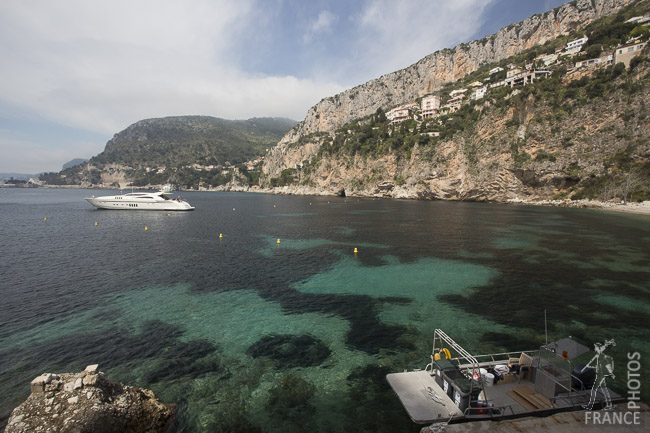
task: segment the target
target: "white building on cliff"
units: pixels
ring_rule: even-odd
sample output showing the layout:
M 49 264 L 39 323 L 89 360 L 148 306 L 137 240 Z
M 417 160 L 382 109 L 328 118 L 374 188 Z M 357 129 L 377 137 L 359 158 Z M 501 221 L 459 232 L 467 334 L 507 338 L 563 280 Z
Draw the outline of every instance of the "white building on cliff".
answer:
M 423 98 L 421 102 L 421 114 L 422 118 L 427 118 L 436 117 L 440 108 L 440 97 L 436 95 L 431 95 Z

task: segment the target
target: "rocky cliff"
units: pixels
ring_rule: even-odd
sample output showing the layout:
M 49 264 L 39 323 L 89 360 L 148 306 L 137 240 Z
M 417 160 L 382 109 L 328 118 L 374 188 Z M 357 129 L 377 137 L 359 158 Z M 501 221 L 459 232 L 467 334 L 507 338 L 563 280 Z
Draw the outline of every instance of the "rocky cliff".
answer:
M 454 81 L 476 70 L 482 65 L 500 61 L 529 48 L 539 45 L 580 28 L 603 16 L 612 14 L 634 0 L 578 0 L 563 5 L 546 13 L 535 15 L 519 23 L 510 25 L 487 37 L 459 45 L 452 49 L 443 49 L 425 57 L 410 67 L 385 75 L 331 97 L 325 98 L 308 111 L 304 120 L 295 128 L 284 136 L 278 147 L 297 141 L 299 137 L 319 131 L 330 131 L 352 120 L 372 114 L 380 107 L 389 108 L 411 101 L 440 89 L 445 83 Z
M 31 381 L 31 394 L 26 401 L 12 412 L 5 430 L 6 433 L 53 432 L 134 433 L 161 433 L 167 430 L 171 423 L 173 415 L 172 409 L 159 401 L 152 392 L 111 382 L 97 369 L 97 365 L 90 365 L 82 373 L 44 374 Z
M 394 129 L 390 138 L 381 138 L 381 131 L 371 130 L 376 137 L 373 151 L 345 152 L 346 146 L 363 136 L 363 129 L 337 134 L 344 146 L 336 150 L 336 141 L 322 136 L 312 139 L 306 144 L 288 148 L 283 160 L 298 164 L 312 151 L 315 155 L 302 168 L 294 171 L 293 183 L 274 190 L 280 193 L 311 194 L 330 194 L 397 198 L 502 201 L 593 198 L 585 193 L 596 188 L 600 201 L 624 196 L 623 188 L 645 194 L 649 191 L 648 175 L 650 171 L 650 126 L 647 120 L 647 95 L 650 88 L 650 63 L 644 63 L 629 72 L 611 67 L 578 79 L 575 74 L 553 78 L 530 88 L 508 89 L 509 94 L 489 97 L 456 113 L 460 119 L 451 139 L 437 139 L 420 142 L 422 135 L 416 130 L 407 131 L 397 142 L 400 148 L 384 147 L 400 133 Z
M 605 176 L 612 167 L 605 162 L 623 152 L 641 162 L 647 157 L 647 124 L 644 120 L 647 91 L 647 70 L 643 68 L 619 76 L 610 70 L 605 87 L 588 90 L 581 75 L 600 76 L 606 72 L 592 70 L 565 75 L 566 69 L 554 74 L 554 81 L 529 88 L 519 88 L 510 93 L 472 103 L 458 122 L 462 123 L 457 132 L 432 141 L 412 138 L 410 144 L 386 146 L 383 152 L 323 152 L 342 132 L 337 128 L 362 123 L 380 108 L 386 110 L 434 92 L 478 69 L 582 28 L 600 18 L 615 13 L 635 1 L 621 0 L 578 0 L 502 29 L 494 35 L 431 54 L 408 68 L 386 75 L 322 101 L 309 110 L 304 121 L 287 133 L 278 144 L 268 152 L 263 167 L 263 185 L 273 187 L 273 181 L 295 168 L 294 182 L 274 191 L 288 193 L 316 193 L 415 198 L 503 201 L 521 199 L 547 199 L 567 196 L 577 184 L 590 178 Z M 626 80 L 633 80 L 645 90 L 630 93 L 625 86 Z M 386 136 L 374 140 L 390 142 L 391 129 Z M 360 140 L 350 133 L 341 140 Z

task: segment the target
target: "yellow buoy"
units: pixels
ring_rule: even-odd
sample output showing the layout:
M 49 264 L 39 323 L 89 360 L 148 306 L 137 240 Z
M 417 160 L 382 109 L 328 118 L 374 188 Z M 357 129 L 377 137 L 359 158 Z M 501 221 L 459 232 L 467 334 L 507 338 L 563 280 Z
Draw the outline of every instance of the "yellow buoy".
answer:
M 276 208 L 276 207 L 275 203 L 273 207 Z
M 235 211 L 235 208 L 233 208 L 233 211 Z
M 169 214 L 168 212 L 168 216 L 171 216 L 170 212 Z
M 94 225 L 97 226 L 98 226 L 98 222 L 95 222 Z
M 355 246 L 354 250 L 354 254 L 357 254 L 358 252 L 358 250 Z
M 219 236 L 220 240 L 221 239 L 223 238 L 223 234 L 220 233 Z
M 146 225 L 144 229 L 146 231 L 148 231 L 148 227 Z
M 47 221 L 47 217 L 44 217 L 44 221 Z
M 280 244 L 280 240 L 278 237 L 277 242 L 277 244 Z

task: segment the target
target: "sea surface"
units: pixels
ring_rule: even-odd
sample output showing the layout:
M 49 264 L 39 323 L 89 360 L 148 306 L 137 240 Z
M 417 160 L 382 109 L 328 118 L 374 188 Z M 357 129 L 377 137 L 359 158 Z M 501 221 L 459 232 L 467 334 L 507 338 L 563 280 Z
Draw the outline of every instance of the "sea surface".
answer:
M 588 346 L 614 337 L 617 345 L 607 350 L 615 360 L 617 389 L 626 394 L 627 353 L 640 352 L 644 378 L 650 374 L 650 217 L 593 210 L 464 203 L 226 193 L 181 193 L 197 209 L 192 212 L 100 211 L 83 200 L 87 195 L 115 194 L 110 191 L 46 189 L 0 189 L 0 426 L 29 393 L 29 382 L 42 372 L 77 372 L 96 362 L 111 380 L 151 389 L 166 403 L 178 404 L 178 432 L 252 431 L 277 432 L 417 432 L 420 427 L 412 423 L 385 381 L 386 373 L 424 367 L 428 363 L 434 329 L 440 328 L 473 354 L 538 348 L 545 340 L 544 314 L 546 310 L 549 341 L 570 336 Z M 644 381 L 643 397 L 648 401 L 648 381 Z

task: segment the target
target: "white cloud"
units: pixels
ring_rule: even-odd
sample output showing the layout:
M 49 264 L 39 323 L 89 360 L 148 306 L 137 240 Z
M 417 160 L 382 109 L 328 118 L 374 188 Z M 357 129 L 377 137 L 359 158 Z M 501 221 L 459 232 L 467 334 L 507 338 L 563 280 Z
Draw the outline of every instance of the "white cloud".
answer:
M 255 0 L 197 0 L 190 2 L 168 0 L 89 2 L 84 0 L 38 1 L 7 0 L 0 3 L 0 56 L 3 60 L 0 97 L 7 103 L 65 125 L 112 134 L 142 118 L 184 114 L 204 114 L 227 118 L 272 115 L 301 119 L 311 105 L 330 92 L 341 90 L 334 83 L 315 83 L 308 79 L 298 80 L 293 77 L 267 77 L 239 71 L 231 53 L 237 46 L 238 35 L 246 29 Z M 312 28 L 321 32 L 332 18 L 322 14 Z
M 393 0 L 368 0 L 363 9 L 354 19 L 354 25 L 358 26 L 360 35 L 355 47 L 355 64 L 349 68 L 365 71 L 366 75 L 363 79 L 368 79 L 409 66 L 434 51 L 469 40 L 486 18 L 484 12 L 493 0 L 405 0 L 397 2 Z
M 314 20 L 310 22 L 307 32 L 303 36 L 303 42 L 307 43 L 312 40 L 312 38 L 322 33 L 327 33 L 331 31 L 333 26 L 337 20 L 337 16 L 327 10 L 323 10 L 319 12 L 318 17 Z

